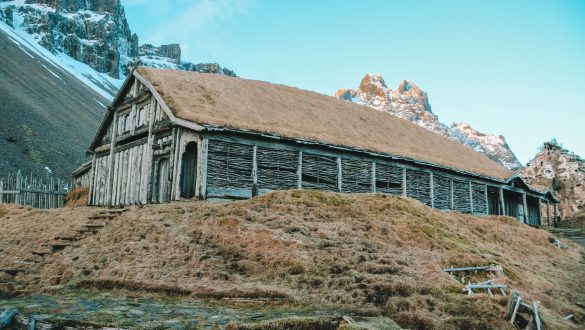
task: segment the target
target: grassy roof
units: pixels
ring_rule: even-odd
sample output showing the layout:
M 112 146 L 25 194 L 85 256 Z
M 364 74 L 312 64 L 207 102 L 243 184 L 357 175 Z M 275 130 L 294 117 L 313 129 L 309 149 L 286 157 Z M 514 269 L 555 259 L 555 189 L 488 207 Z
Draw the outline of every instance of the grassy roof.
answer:
M 273 134 L 285 137 L 345 146 L 404 157 L 432 163 L 504 180 L 513 173 L 485 156 L 469 148 L 407 121 L 370 108 L 324 95 L 287 86 L 252 80 L 202 73 L 156 69 L 141 67 L 137 71 L 154 85 L 176 117 L 197 123 Z

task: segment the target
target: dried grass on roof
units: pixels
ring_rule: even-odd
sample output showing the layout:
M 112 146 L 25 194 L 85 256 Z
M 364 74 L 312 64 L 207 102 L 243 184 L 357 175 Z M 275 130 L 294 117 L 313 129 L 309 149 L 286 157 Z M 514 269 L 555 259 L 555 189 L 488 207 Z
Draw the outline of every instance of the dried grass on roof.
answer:
M 197 123 L 274 134 L 282 136 L 351 147 L 372 151 L 386 153 L 433 163 L 487 176 L 503 179 L 511 176 L 511 172 L 482 154 L 412 123 L 369 108 L 313 92 L 302 90 L 287 86 L 271 84 L 266 82 L 191 72 L 143 68 L 138 69 L 139 73 L 148 79 L 162 96 L 169 107 L 177 117 Z

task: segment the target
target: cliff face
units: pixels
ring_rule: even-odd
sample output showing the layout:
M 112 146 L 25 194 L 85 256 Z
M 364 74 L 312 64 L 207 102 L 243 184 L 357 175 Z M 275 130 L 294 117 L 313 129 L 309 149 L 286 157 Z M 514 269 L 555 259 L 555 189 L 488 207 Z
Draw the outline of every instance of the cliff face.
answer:
M 454 123 L 451 127 L 441 123 L 437 115 L 432 112 L 427 93 L 423 91 L 412 82 L 403 80 L 395 90 L 388 88 L 382 76 L 368 73 L 361 81 L 359 88 L 355 89 L 341 89 L 334 95 L 338 98 L 368 106 L 380 111 L 385 112 L 400 118 L 405 119 L 458 142 L 486 155 L 509 169 L 518 169 L 521 165 L 507 144 L 503 136 L 489 135 L 474 130 L 468 123 Z
M 570 217 L 581 210 L 585 210 L 585 159 L 584 159 L 564 148 L 554 140 L 549 142 L 544 143 L 540 151 L 520 173 L 528 183 L 555 191 L 555 195 L 561 200 L 559 209 L 562 219 Z
M 76 61 L 86 64 L 98 73 L 106 75 L 106 79 L 91 77 L 90 80 L 99 80 L 98 87 L 110 94 L 117 89 L 110 86 L 103 88 L 109 78 L 114 78 L 109 83 L 120 87 L 123 78 L 140 58 L 143 65 L 160 68 L 235 75 L 231 70 L 222 68 L 217 64 L 195 64 L 182 61 L 180 44 L 172 44 L 156 46 L 148 44 L 140 46 L 138 36 L 132 33 L 125 16 L 125 12 L 120 0 L 0 0 L 0 20 L 15 30 L 29 34 L 34 43 L 55 54 L 64 54 Z M 69 63 L 70 68 L 78 65 Z
M 114 78 L 119 78 L 121 70 L 130 60 L 138 55 L 138 38 L 136 34 L 132 34 L 125 16 L 124 9 L 121 5 L 119 0 L 89 0 L 85 1 L 71 0 L 33 0 L 19 1 L 9 1 L 3 0 L 1 5 L 2 11 L 2 20 L 13 28 L 23 29 L 34 37 L 40 45 L 54 53 L 61 52 L 80 62 L 87 64 L 97 72 L 105 73 Z

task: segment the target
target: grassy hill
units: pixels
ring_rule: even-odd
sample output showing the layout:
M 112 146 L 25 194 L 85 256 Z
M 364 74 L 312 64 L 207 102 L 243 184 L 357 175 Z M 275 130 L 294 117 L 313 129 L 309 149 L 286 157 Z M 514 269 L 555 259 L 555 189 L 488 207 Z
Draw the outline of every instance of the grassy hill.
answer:
M 522 294 L 524 299 L 541 301 L 543 318 L 548 329 L 577 329 L 582 327 L 585 310 L 585 249 L 568 241 L 569 249 L 561 250 L 550 243 L 552 236 L 548 232 L 523 225 L 508 217 L 477 217 L 433 210 L 411 199 L 372 194 L 348 195 L 311 191 L 288 191 L 269 194 L 249 200 L 229 203 L 185 202 L 131 208 L 98 232 L 79 241 L 78 245 L 46 257 L 43 263 L 34 264 L 30 253 L 57 235 L 68 235 L 97 209 L 85 207 L 47 211 L 13 207 L 0 208 L 0 255 L 0 268 L 30 267 L 28 273 L 16 275 L 16 289 L 31 293 L 46 292 L 57 294 L 69 290 L 89 289 L 98 291 L 125 290 L 136 296 L 161 297 L 172 294 L 187 299 L 220 300 L 229 303 L 242 299 L 254 303 L 278 303 L 293 308 L 304 306 L 335 311 L 341 315 L 371 316 L 378 320 L 393 319 L 400 327 L 415 329 L 514 329 L 504 318 L 507 297 L 480 294 L 470 297 L 460 292 L 462 284 L 443 271 L 446 266 L 474 266 L 494 263 L 502 265 L 506 276 L 500 279 Z M 569 312 L 575 315 L 575 322 L 563 320 Z
M 105 105 L 108 101 L 70 74 L 52 64 L 38 54 L 28 50 L 15 39 L 8 36 L 4 31 L 0 30 L 0 155 L 0 176 L 20 170 L 27 174 L 45 175 L 44 166 L 53 170 L 54 174 L 63 179 L 69 179 L 73 171 L 85 158 L 85 152 L 105 111 Z

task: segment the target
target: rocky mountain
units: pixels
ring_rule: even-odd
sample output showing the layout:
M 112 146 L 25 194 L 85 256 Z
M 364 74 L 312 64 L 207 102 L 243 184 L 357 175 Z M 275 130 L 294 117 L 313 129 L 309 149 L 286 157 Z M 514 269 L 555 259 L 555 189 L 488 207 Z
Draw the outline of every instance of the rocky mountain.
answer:
M 561 200 L 559 209 L 562 219 L 570 217 L 581 210 L 585 210 L 585 159 L 564 148 L 554 140 L 543 144 L 539 152 L 529 163 L 526 167 L 522 169 L 521 174 L 527 182 L 538 187 L 550 189 Z
M 74 74 L 99 92 L 111 98 L 120 86 L 129 69 L 140 59 L 144 65 L 163 68 L 188 70 L 196 67 L 197 71 L 208 72 L 209 65 L 188 63 L 181 60 L 181 50 L 178 44 L 155 46 L 147 44 L 139 46 L 139 37 L 131 31 L 120 0 L 0 0 L 0 20 L 28 39 L 33 47 L 40 46 L 62 59 L 62 67 Z M 235 75 L 231 70 L 210 68 L 219 73 Z M 88 65 L 89 69 L 80 64 Z
M 477 151 L 485 154 L 490 158 L 510 169 L 519 169 L 521 165 L 507 144 L 503 136 L 489 135 L 478 132 L 465 123 L 455 123 L 450 126 L 441 123 L 437 115 L 432 112 L 427 93 L 423 91 L 412 82 L 403 80 L 395 90 L 388 88 L 382 76 L 374 74 L 366 74 L 357 89 L 341 89 L 334 95 L 338 98 L 368 106 L 373 108 L 410 121 L 437 133 L 459 142 Z
M 83 162 L 86 149 L 105 112 L 108 100 L 69 72 L 61 67 L 60 59 L 47 51 L 43 52 L 30 47 L 27 40 L 21 38 L 10 28 L 0 22 L 0 165 L 0 177 L 20 170 L 27 175 L 31 173 L 43 177 L 49 169 L 57 177 L 68 180 L 73 170 Z

